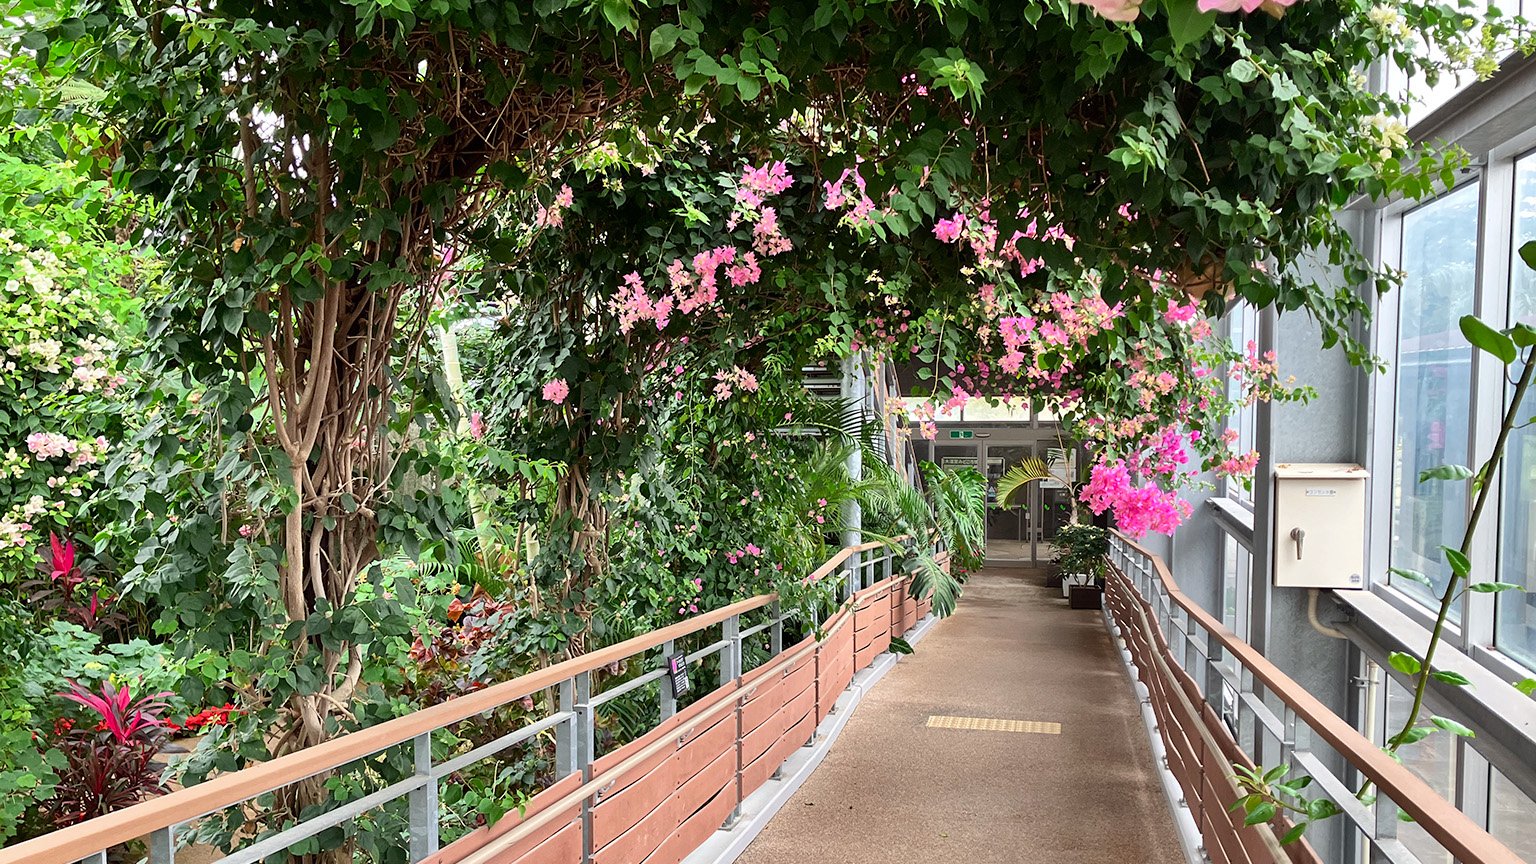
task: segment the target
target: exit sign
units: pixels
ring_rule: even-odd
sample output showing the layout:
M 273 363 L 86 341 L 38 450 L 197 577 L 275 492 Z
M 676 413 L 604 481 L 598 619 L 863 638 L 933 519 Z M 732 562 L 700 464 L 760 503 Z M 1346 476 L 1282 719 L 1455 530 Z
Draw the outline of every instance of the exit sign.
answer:
M 949 430 L 949 439 L 972 439 L 974 436 L 973 430 Z

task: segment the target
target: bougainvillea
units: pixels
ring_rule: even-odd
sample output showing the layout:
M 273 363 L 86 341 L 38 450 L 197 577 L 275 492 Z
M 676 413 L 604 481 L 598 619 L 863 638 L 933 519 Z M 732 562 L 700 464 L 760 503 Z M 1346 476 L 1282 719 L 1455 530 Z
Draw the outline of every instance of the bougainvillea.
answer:
M 99 489 L 98 470 L 112 446 L 104 433 L 118 429 L 117 408 L 125 379 L 117 345 L 134 302 L 126 288 L 136 267 L 127 247 L 109 239 L 99 218 L 106 200 L 102 184 L 85 180 L 65 165 L 53 170 L 0 154 L 0 208 L 7 216 L 0 234 L 0 392 L 0 508 L 0 582 L 13 581 L 32 570 L 33 551 L 53 531 L 71 532 L 91 494 Z

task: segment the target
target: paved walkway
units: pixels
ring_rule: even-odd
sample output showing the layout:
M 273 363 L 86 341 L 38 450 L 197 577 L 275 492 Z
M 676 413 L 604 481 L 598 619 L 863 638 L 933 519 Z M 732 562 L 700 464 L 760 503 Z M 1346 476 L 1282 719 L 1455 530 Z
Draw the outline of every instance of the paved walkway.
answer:
M 1059 591 L 1043 589 L 1037 572 L 991 567 L 971 578 L 957 613 L 937 625 L 863 700 L 822 764 L 738 860 L 744 864 L 1164 864 L 1182 864 L 1183 860 L 1129 678 L 1115 653 L 1098 612 L 1067 609 Z M 1060 734 L 928 728 L 928 718 L 935 715 L 1060 723 Z

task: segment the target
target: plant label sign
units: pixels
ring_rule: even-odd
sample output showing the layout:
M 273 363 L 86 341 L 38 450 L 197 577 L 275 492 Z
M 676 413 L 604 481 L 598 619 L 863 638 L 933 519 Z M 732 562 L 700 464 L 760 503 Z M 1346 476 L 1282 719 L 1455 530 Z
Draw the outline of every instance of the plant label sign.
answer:
M 692 688 L 688 677 L 687 658 L 685 652 L 679 652 L 667 657 L 667 670 L 674 699 L 681 698 L 689 693 Z

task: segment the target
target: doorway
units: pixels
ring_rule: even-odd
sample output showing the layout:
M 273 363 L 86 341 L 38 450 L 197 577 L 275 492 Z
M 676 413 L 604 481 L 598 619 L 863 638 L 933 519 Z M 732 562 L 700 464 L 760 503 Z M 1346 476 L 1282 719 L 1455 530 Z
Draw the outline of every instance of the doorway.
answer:
M 1052 562 L 1056 554 L 1054 540 L 1060 528 L 1070 522 L 1073 504 L 1069 481 L 1076 469 L 1075 449 L 1065 445 L 1048 430 L 1029 430 L 1027 439 L 1015 431 L 1015 441 L 1001 440 L 989 441 L 983 446 L 989 489 L 988 560 L 1037 566 Z M 1033 457 L 1045 460 L 1051 477 L 1025 485 L 1006 501 L 997 500 L 996 487 L 1003 474 L 1023 460 Z
M 1068 480 L 1076 469 L 1076 448 L 1063 445 L 1051 429 L 994 429 L 981 435 L 982 441 L 935 443 L 932 452 L 934 461 L 942 468 L 976 467 L 987 479 L 987 561 L 1003 564 L 1037 566 L 1052 562 L 1056 553 L 1053 541 L 1059 529 L 1070 521 L 1073 503 Z M 1043 481 L 1033 482 L 1020 489 L 1007 502 L 998 500 L 997 487 L 1002 476 L 1021 461 L 1033 457 L 1044 459 L 1054 476 Z

